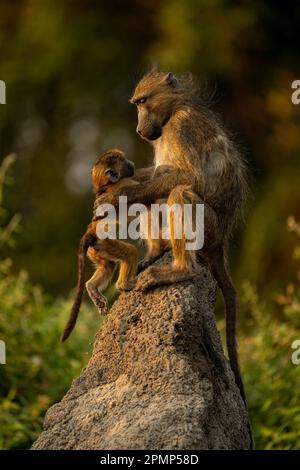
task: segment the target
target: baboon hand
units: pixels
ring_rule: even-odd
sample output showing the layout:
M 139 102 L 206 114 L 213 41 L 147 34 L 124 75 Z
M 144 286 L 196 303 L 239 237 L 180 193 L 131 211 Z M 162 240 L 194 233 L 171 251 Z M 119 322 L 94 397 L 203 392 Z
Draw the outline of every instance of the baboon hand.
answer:
M 151 263 L 152 265 L 152 261 L 150 257 L 146 257 L 144 258 L 138 262 L 137 271 L 138 274 L 145 270 L 148 266 L 149 267 Z
M 144 270 L 138 277 L 138 278 L 135 289 L 139 291 L 146 291 L 152 287 L 153 287 L 157 284 L 155 284 L 155 279 L 151 274 L 151 268 L 150 268 L 145 272 Z
M 162 257 L 163 255 L 167 250 L 163 250 L 158 254 L 154 256 L 147 256 L 138 262 L 137 270 L 137 274 L 141 273 L 143 271 L 156 261 Z
M 160 267 L 154 266 L 150 266 L 147 270 L 141 273 L 136 284 L 136 290 L 142 291 L 146 291 L 153 288 L 164 285 L 166 284 L 165 279 L 166 281 L 166 274 L 165 269 Z
M 108 193 L 97 197 L 94 204 L 94 210 L 95 210 L 100 206 L 105 204 L 109 204 L 115 206 L 117 206 L 119 203 L 119 196 L 121 196 L 121 193 L 117 192 L 118 193 Z

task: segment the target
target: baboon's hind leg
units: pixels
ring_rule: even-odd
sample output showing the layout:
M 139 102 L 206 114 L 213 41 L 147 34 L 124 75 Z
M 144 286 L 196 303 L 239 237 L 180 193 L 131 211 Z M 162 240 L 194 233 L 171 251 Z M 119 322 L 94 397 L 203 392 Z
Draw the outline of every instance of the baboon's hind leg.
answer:
M 100 263 L 97 259 L 97 268 L 94 274 L 86 283 L 86 288 L 89 296 L 98 310 L 100 315 L 105 315 L 108 310 L 108 303 L 106 297 L 100 292 L 106 288 L 114 272 L 115 264 L 111 262 L 104 260 L 103 259 Z
M 169 221 L 171 245 L 172 247 L 173 261 L 172 265 L 161 267 L 150 266 L 146 272 L 139 277 L 136 287 L 139 290 L 144 290 L 161 285 L 166 285 L 193 279 L 199 272 L 199 267 L 195 250 L 190 250 L 186 249 L 186 244 L 189 240 L 186 238 L 187 228 L 191 231 L 196 229 L 195 216 L 189 221 L 184 220 L 183 216 L 184 212 L 184 204 L 190 204 L 194 207 L 198 204 L 203 204 L 203 201 L 194 193 L 190 187 L 181 185 L 174 188 L 171 192 L 167 201 L 169 206 L 176 204 L 181 206 L 182 210 L 181 215 L 177 216 L 174 212 L 170 210 Z M 204 204 L 204 246 L 215 243 L 215 234 L 217 233 L 216 224 L 216 217 L 214 211 L 206 204 Z M 177 239 L 177 229 L 181 224 L 181 236 Z M 193 227 L 187 227 L 186 223 L 192 223 Z
M 95 245 L 95 249 L 98 250 L 103 261 L 112 261 L 120 264 L 118 280 L 115 285 L 117 289 L 127 291 L 132 289 L 135 285 L 136 280 L 137 258 L 137 249 L 134 245 L 120 240 L 106 239 L 100 241 Z
M 120 262 L 119 276 L 116 284 L 116 288 L 123 291 L 128 291 L 134 288 L 136 283 L 137 258 L 138 254 L 137 252 L 137 248 L 131 244 L 118 241 L 120 248 L 118 257 Z

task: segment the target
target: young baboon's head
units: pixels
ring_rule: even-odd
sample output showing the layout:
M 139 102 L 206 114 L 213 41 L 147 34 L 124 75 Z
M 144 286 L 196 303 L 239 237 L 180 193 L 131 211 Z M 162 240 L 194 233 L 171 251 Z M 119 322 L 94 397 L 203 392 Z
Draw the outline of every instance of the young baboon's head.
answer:
M 153 141 L 159 138 L 162 134 L 164 125 L 167 123 L 174 110 L 175 104 L 178 98 L 178 82 L 176 78 L 172 73 L 168 73 L 152 71 L 144 76 L 138 84 L 130 101 L 137 106 L 138 118 L 137 133 L 143 138 L 147 140 Z
M 127 177 L 131 177 L 134 175 L 135 167 L 133 162 L 125 158 L 125 153 L 118 149 L 111 149 L 100 156 L 97 160 L 91 171 L 94 189 L 97 193 L 100 189 L 105 190 L 109 186 L 118 182 L 122 179 Z

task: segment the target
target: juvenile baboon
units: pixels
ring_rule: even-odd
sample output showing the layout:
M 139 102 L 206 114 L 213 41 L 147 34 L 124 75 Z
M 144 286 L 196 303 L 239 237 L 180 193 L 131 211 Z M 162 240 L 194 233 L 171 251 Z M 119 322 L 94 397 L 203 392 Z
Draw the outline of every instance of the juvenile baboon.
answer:
M 102 240 L 98 238 L 96 232 L 98 224 L 108 224 L 103 219 L 102 223 L 100 218 L 95 214 L 80 242 L 78 254 L 78 279 L 75 300 L 71 312 L 69 320 L 66 326 L 61 340 L 62 342 L 66 340 L 75 326 L 81 304 L 85 280 L 84 281 L 85 261 L 86 254 L 94 264 L 96 268 L 94 275 L 85 284 L 88 293 L 101 315 L 107 311 L 107 301 L 101 292 L 106 288 L 112 277 L 115 269 L 116 263 L 120 262 L 119 276 L 115 286 L 120 290 L 130 290 L 134 287 L 136 278 L 137 258 L 137 249 L 132 245 L 119 240 L 107 238 Z M 91 173 L 96 197 L 138 184 L 132 178 L 134 174 L 134 164 L 130 161 L 126 159 L 123 152 L 117 149 L 112 149 L 99 157 L 94 166 Z
M 145 181 L 136 188 L 126 188 L 119 193 L 104 198 L 104 202 L 109 202 L 116 205 L 120 194 L 127 196 L 129 204 L 138 202 L 148 204 L 162 198 L 180 204 L 197 201 L 204 204 L 205 223 L 204 244 L 201 254 L 207 261 L 224 297 L 226 309 L 226 336 L 228 353 L 231 366 L 242 397 L 246 403 L 245 393 L 238 362 L 236 335 L 236 292 L 226 267 L 225 256 L 229 238 L 233 228 L 242 211 L 248 190 L 246 164 L 216 116 L 206 107 L 190 77 L 177 78 L 171 73 L 152 71 L 143 77 L 136 87 L 131 102 L 137 106 L 138 119 L 137 132 L 144 139 L 152 143 L 154 151 L 154 166 L 169 165 L 174 169 L 159 177 Z M 152 286 L 171 283 L 189 278 L 194 275 L 195 253 L 184 249 L 184 242 L 172 239 L 173 263 L 172 267 L 150 267 L 147 274 L 147 282 L 141 277 L 137 284 L 142 290 Z M 150 169 L 145 169 L 145 175 L 151 174 Z

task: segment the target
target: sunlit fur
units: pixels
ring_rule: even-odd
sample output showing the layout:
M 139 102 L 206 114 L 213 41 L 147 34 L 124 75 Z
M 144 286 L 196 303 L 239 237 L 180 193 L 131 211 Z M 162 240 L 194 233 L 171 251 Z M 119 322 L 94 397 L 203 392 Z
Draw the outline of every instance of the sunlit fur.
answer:
M 96 234 L 97 226 L 101 221 L 95 216 L 81 239 L 78 254 L 78 279 L 74 304 L 73 304 L 69 320 L 62 336 L 62 342 L 68 338 L 75 326 L 80 308 L 85 284 L 88 293 L 91 299 L 97 308 L 100 314 L 105 314 L 108 307 L 107 301 L 102 292 L 107 286 L 113 275 L 117 261 L 120 265 L 119 276 L 115 286 L 121 290 L 129 290 L 134 287 L 136 278 L 137 258 L 137 249 L 133 245 L 119 240 L 109 239 L 102 240 L 98 239 Z M 96 197 L 105 193 L 112 193 L 120 191 L 122 188 L 137 184 L 132 178 L 134 171 L 134 167 L 133 163 L 126 159 L 124 152 L 117 149 L 112 149 L 99 157 L 91 171 L 93 184 Z M 92 277 L 85 283 L 84 275 L 85 269 L 85 262 L 86 254 L 96 268 Z M 114 177 L 114 183 L 110 178 L 110 172 Z
M 112 186 L 112 182 L 106 172 L 111 169 L 119 175 L 119 180 L 124 178 L 133 176 L 134 166 L 132 162 L 128 161 L 125 157 L 125 153 L 118 149 L 111 149 L 99 157 L 95 163 L 92 169 L 91 173 L 93 185 L 94 190 L 96 194 L 100 194 L 105 192 L 108 186 Z
M 156 166 L 168 164 L 193 174 L 199 183 L 199 193 L 220 215 L 219 221 L 224 237 L 228 237 L 235 222 L 241 213 L 248 194 L 248 182 L 247 170 L 245 162 L 217 117 L 206 105 L 200 90 L 195 86 L 191 75 L 187 74 L 176 79 L 175 83 L 170 83 L 167 78 L 169 74 L 153 70 L 145 75 L 137 85 L 131 100 L 134 104 L 141 97 L 148 97 L 146 103 L 138 106 L 144 108 L 155 120 L 156 124 L 161 126 L 161 137 L 152 141 L 154 150 Z
M 158 198 L 164 198 L 169 202 L 182 204 L 197 201 L 204 203 L 204 246 L 200 253 L 208 262 L 212 272 L 223 294 L 226 310 L 226 331 L 227 347 L 231 366 L 242 397 L 246 403 L 244 388 L 239 368 L 236 338 L 236 292 L 226 267 L 225 260 L 227 243 L 236 221 L 241 214 L 248 191 L 247 170 L 245 162 L 219 120 L 205 104 L 190 75 L 177 78 L 171 74 L 153 70 L 144 76 L 136 87 L 131 102 L 138 106 L 138 133 L 153 144 L 155 166 L 170 165 L 174 171 L 143 184 L 135 194 L 131 191 L 127 191 L 128 203 L 145 202 L 149 203 Z M 172 266 L 162 267 L 150 266 L 146 278 L 140 277 L 136 288 L 144 290 L 159 285 L 182 281 L 191 278 L 195 273 L 195 253 L 186 251 L 183 241 L 175 240 L 172 236 L 174 221 L 170 218 L 170 226 L 173 261 Z M 149 257 L 142 261 L 142 267 L 149 265 Z M 251 435 L 250 423 L 248 428 Z

